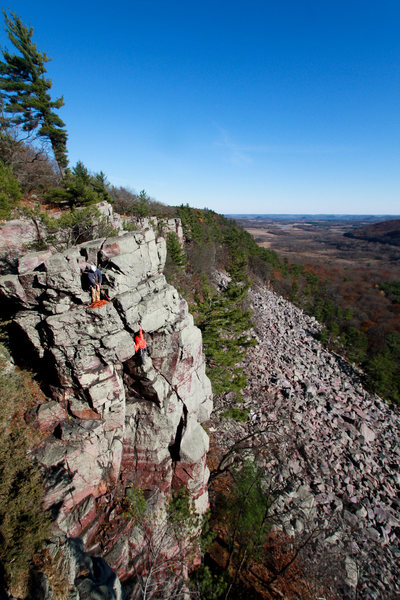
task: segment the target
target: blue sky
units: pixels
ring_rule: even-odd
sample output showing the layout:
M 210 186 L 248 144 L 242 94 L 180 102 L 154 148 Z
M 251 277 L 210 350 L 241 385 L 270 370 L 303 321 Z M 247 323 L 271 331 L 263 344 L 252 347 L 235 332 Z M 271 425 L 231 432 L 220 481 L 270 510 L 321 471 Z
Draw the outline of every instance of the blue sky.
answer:
M 64 95 L 65 105 L 59 112 L 67 127 L 70 164 L 80 160 L 92 171 L 104 171 L 111 183 L 139 191 L 143 189 L 160 202 L 210 208 L 222 213 L 317 213 L 400 214 L 400 2 L 396 0 L 229 0 L 195 0 L 67 1 L 13 0 L 9 8 L 34 28 L 34 41 L 51 59 L 47 72 L 53 82 L 52 97 Z M 2 28 L 0 39 L 2 47 L 12 48 Z

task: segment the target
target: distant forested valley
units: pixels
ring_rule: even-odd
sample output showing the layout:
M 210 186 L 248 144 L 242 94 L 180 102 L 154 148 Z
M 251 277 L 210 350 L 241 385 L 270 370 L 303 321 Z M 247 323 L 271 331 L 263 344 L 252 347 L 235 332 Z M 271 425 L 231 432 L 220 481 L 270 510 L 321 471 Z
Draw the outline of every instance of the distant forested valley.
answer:
M 369 387 L 388 400 L 399 403 L 400 399 L 400 381 L 399 377 L 400 355 L 400 250 L 397 244 L 399 229 L 399 220 L 394 218 L 383 221 L 378 217 L 355 217 L 324 219 L 316 216 L 304 219 L 294 218 L 241 218 L 237 221 L 250 232 L 259 245 L 277 253 L 282 267 L 272 276 L 272 285 L 294 302 L 312 314 L 326 326 L 321 337 L 326 344 L 363 368 Z M 384 235 L 386 240 L 379 241 Z

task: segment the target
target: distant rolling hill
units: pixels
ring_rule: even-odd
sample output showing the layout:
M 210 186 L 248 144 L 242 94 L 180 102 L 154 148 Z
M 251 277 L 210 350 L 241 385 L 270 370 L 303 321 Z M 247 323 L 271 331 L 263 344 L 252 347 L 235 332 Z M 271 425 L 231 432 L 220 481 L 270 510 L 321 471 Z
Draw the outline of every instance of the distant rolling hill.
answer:
M 360 227 L 344 234 L 347 237 L 355 238 L 370 241 L 400 246 L 400 219 L 394 219 Z

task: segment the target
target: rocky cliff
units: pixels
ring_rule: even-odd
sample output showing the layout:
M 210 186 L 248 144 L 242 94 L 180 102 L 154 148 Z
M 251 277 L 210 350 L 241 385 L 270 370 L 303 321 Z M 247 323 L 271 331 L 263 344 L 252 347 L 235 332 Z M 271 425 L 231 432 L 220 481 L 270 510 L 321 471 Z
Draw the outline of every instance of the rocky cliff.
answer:
M 37 408 L 37 425 L 45 435 L 44 441 L 35 450 L 35 458 L 43 471 L 46 489 L 45 506 L 52 511 L 54 522 L 53 554 L 63 545 L 70 564 L 68 577 L 76 598 L 92 597 L 88 591 L 96 589 L 96 598 L 120 597 L 120 586 L 114 576 L 127 583 L 141 570 L 138 557 L 143 551 L 144 540 L 135 533 L 134 519 L 126 519 L 121 502 L 128 488 L 140 487 L 155 513 L 163 507 L 172 490 L 187 488 L 199 514 L 208 507 L 206 457 L 208 438 L 200 423 L 209 417 L 212 405 L 210 381 L 206 378 L 200 331 L 195 327 L 186 303 L 174 288 L 167 284 L 162 272 L 166 256 L 165 241 L 149 229 L 89 242 L 61 253 L 48 251 L 26 254 L 18 261 L 18 273 L 0 277 L 0 296 L 15 320 L 12 338 L 16 359 L 33 367 L 43 385 L 47 400 Z M 84 270 L 89 261 L 100 265 L 111 301 L 99 308 L 91 309 Z M 150 350 L 142 366 L 134 353 L 134 335 L 142 325 Z M 78 565 L 82 562 L 86 565 L 86 576 Z

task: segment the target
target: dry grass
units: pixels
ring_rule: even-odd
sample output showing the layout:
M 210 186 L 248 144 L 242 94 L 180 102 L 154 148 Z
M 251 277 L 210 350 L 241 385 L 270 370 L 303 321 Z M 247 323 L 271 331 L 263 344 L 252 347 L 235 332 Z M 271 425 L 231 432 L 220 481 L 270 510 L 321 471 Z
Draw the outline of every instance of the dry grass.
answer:
M 60 549 L 53 558 L 47 550 L 47 548 L 42 554 L 39 561 L 37 562 L 37 566 L 45 575 L 49 584 L 50 589 L 53 594 L 53 600 L 68 600 L 70 591 L 73 590 L 73 586 L 69 583 L 68 574 L 68 568 L 65 557 L 62 551 Z
M 5 574 L 6 579 L 16 597 L 23 597 L 28 583 L 29 574 L 33 559 L 40 550 L 50 531 L 50 521 L 48 515 L 42 511 L 43 486 L 40 473 L 31 460 L 29 453 L 32 447 L 39 439 L 39 434 L 25 422 L 25 415 L 28 410 L 42 401 L 42 395 L 38 386 L 29 373 L 13 368 L 7 369 L 5 354 L 2 352 L 0 362 L 0 476 L 2 483 L 0 498 L 0 558 Z

